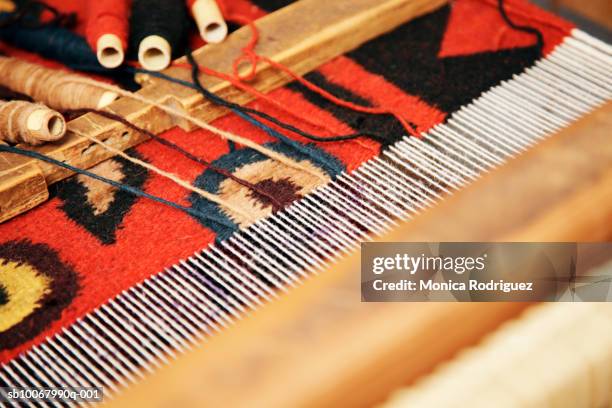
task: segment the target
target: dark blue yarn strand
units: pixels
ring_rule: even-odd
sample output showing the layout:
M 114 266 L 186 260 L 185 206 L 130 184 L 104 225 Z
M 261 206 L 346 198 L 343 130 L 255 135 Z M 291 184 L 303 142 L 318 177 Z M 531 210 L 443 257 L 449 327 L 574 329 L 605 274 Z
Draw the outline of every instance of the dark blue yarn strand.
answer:
M 92 178 L 110 185 L 116 188 L 140 197 L 146 198 L 151 200 L 182 211 L 194 217 L 204 219 L 208 219 L 225 227 L 234 228 L 232 224 L 221 218 L 205 214 L 198 211 L 147 193 L 139 189 L 98 175 L 89 171 L 75 167 L 71 165 L 36 152 L 22 149 L 12 146 L 0 144 L 0 152 L 2 151 L 40 160 L 88 177 Z
M 134 91 L 139 87 L 134 81 L 133 76 L 123 68 L 109 69 L 102 67 L 99 63 L 95 54 L 84 38 L 65 28 L 54 25 L 43 25 L 36 27 L 22 26 L 19 21 L 0 28 L 0 39 L 18 48 L 40 55 L 45 58 L 59 62 L 74 70 L 88 72 L 110 77 L 127 89 Z M 10 18 L 12 13 L 0 13 L 0 24 Z
M 230 108 L 233 112 L 242 118 L 265 132 L 270 136 L 279 141 L 306 155 L 326 168 L 330 166 L 330 163 L 323 158 L 314 155 L 312 150 L 298 142 L 288 137 L 260 121 L 248 113 L 245 112 L 236 108 Z M 167 75 L 163 73 L 150 71 L 140 68 L 130 68 L 135 72 L 147 74 L 171 82 L 196 90 L 198 90 L 197 86 L 194 83 Z
M 99 66 L 96 55 L 91 49 L 84 38 L 63 27 L 49 26 L 45 26 L 37 28 L 28 28 L 16 24 L 0 29 L 0 38 L 13 46 L 35 53 L 49 59 L 61 62 L 70 67 L 81 66 Z M 2 14 L 6 17 L 6 12 Z
M 321 157 L 316 156 L 311 149 L 292 139 L 286 136 L 269 126 L 259 121 L 251 115 L 245 112 L 236 109 L 232 109 L 233 112 L 248 122 L 262 130 L 272 137 L 276 139 L 311 158 L 314 161 L 319 163 L 325 168 L 332 166 L 328 161 Z

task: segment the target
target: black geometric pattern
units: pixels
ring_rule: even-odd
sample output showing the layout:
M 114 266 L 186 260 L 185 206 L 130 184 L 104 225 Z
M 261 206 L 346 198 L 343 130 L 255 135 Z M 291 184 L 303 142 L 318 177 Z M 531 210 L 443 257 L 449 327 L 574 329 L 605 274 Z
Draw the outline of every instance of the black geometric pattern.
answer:
M 371 72 L 380 75 L 409 94 L 417 96 L 446 113 L 452 113 L 501 81 L 508 79 L 532 65 L 539 56 L 537 46 L 483 52 L 462 56 L 438 57 L 451 11 L 451 6 L 446 6 L 439 10 L 410 22 L 387 34 L 368 42 L 347 55 Z
M 409 22 L 387 34 L 372 40 L 346 55 L 370 73 L 381 76 L 408 94 L 419 98 L 445 113 L 450 114 L 480 95 L 485 91 L 532 65 L 538 59 L 538 48 L 534 46 L 483 52 L 460 56 L 438 57 L 451 11 L 451 6 L 445 6 L 437 11 Z M 300 85 L 293 83 L 288 87 L 301 93 L 306 99 L 332 114 L 355 130 L 366 134 L 374 132 L 384 135 L 386 140 L 382 145 L 389 145 L 405 135 L 405 131 L 395 119 L 389 116 L 371 115 L 363 114 L 339 107 Z M 319 71 L 307 74 L 306 78 L 339 97 L 365 106 L 372 105 L 372 102 L 356 94 L 345 87 L 331 83 Z
M 65 212 L 68 217 L 86 229 L 106 245 L 114 244 L 116 240 L 116 231 L 121 227 L 121 223 L 126 215 L 138 199 L 135 195 L 115 189 L 108 190 L 104 196 L 107 201 L 103 212 L 88 196 L 89 187 L 78 177 L 73 177 L 56 185 L 56 194 L 63 202 L 60 208 Z M 116 166 L 119 177 L 115 174 L 101 174 L 104 176 L 134 187 L 141 189 L 148 177 L 147 170 L 120 157 L 115 157 L 102 164 Z M 134 149 L 127 152 L 133 157 L 140 158 L 139 154 Z

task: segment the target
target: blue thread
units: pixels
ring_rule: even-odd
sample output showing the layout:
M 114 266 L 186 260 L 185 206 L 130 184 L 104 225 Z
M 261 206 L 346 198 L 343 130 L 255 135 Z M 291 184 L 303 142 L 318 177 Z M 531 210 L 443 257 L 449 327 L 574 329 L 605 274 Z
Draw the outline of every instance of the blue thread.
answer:
M 84 175 L 110 185 L 114 187 L 140 197 L 143 197 L 182 211 L 198 219 L 205 220 L 209 220 L 222 226 L 232 228 L 233 224 L 220 217 L 208 215 L 198 211 L 147 193 L 141 190 L 101 176 L 83 169 L 78 168 L 68 164 L 52 158 L 33 151 L 25 150 L 12 146 L 0 144 L 0 151 L 12 153 L 40 160 L 69 170 L 75 173 Z
M 237 108 L 230 108 L 233 112 L 242 118 L 265 132 L 270 136 L 279 141 L 310 157 L 313 161 L 317 162 L 325 167 L 329 167 L 332 165 L 323 156 L 313 155 L 313 151 L 297 141 L 293 140 L 258 120 L 249 114 Z M 163 73 L 150 71 L 139 68 L 128 68 L 136 72 L 143 73 L 196 90 L 198 90 L 197 86 L 191 82 L 177 78 L 172 77 Z
M 345 168 L 341 161 L 314 145 L 305 146 L 312 151 L 310 155 L 297 152 L 289 146 L 276 142 L 270 142 L 263 145 L 265 147 L 298 161 L 304 161 L 313 156 L 327 157 L 328 165 L 322 166 L 312 162 L 311 163 L 332 178 L 343 172 Z M 189 197 L 193 209 L 218 216 L 233 224 L 233 228 L 224 227 L 220 228 L 205 221 L 198 221 L 206 227 L 216 231 L 218 243 L 230 237 L 239 227 L 232 221 L 231 214 L 217 204 L 206 200 L 193 192 Z M 252 165 L 269 161 L 269 158 L 259 152 L 249 148 L 245 148 L 223 155 L 212 162 L 216 166 L 222 167 L 235 174 L 239 170 L 246 165 Z M 206 169 L 194 181 L 195 186 L 214 194 L 221 194 L 221 186 L 226 177 Z
M 36 28 L 31 28 L 23 27 L 16 24 L 0 29 L 0 38 L 14 46 L 40 55 L 46 58 L 58 61 L 70 67 L 85 66 L 99 66 L 96 56 L 87 43 L 85 39 L 65 28 L 52 26 L 44 26 Z M 2 13 L 0 16 L 6 17 L 7 13 Z
M 294 140 L 293 140 L 279 132 L 254 118 L 250 115 L 244 112 L 232 108 L 233 112 L 251 124 L 261 129 L 269 135 L 274 138 L 302 153 L 310 157 L 314 161 L 319 163 L 324 167 L 329 167 L 330 163 L 322 157 L 313 155 L 311 150 L 304 145 Z

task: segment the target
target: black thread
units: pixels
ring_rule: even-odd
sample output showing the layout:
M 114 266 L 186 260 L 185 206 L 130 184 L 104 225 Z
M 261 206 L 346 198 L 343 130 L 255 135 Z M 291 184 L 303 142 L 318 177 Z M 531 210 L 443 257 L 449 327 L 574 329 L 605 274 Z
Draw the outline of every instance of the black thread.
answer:
M 371 132 L 367 134 L 359 132 L 350 134 L 324 137 L 317 136 L 303 131 L 272 116 L 258 110 L 237 104 L 224 99 L 214 94 L 203 87 L 199 79 L 201 72 L 198 64 L 194 58 L 191 49 L 186 49 L 186 56 L 192 68 L 192 79 L 194 87 L 197 90 L 207 99 L 217 104 L 233 110 L 238 110 L 244 113 L 255 115 L 286 130 L 288 130 L 310 140 L 321 142 L 335 142 L 355 139 L 362 136 L 369 137 L 379 142 L 383 142 L 387 139 L 382 135 Z
M 64 115 L 70 118 L 74 118 L 89 113 L 93 113 L 111 120 L 118 122 L 135 131 L 145 135 L 157 142 L 181 154 L 187 158 L 223 176 L 232 180 L 249 189 L 254 193 L 269 200 L 275 210 L 282 208 L 282 204 L 272 195 L 262 189 L 247 181 L 236 176 L 227 170 L 216 166 L 210 162 L 194 155 L 176 144 L 146 129 L 140 127 L 136 125 L 119 115 L 106 111 L 88 108 L 63 111 Z
M 515 30 L 524 32 L 535 36 L 536 40 L 536 46 L 538 50 L 538 54 L 541 55 L 544 47 L 544 38 L 542 32 L 535 27 L 516 24 L 512 21 L 506 12 L 504 5 L 504 0 L 498 0 L 498 9 L 503 19 L 509 26 Z
M 184 50 L 186 42 L 189 25 L 189 20 L 185 3 L 183 0 L 133 0 L 130 21 L 130 32 L 129 45 L 130 51 L 133 56 L 137 56 L 139 45 L 144 38 L 151 35 L 157 35 L 167 40 L 172 49 L 173 56 L 176 57 Z
M 0 144 L 0 153 L 2 151 L 36 159 L 67 169 L 75 173 L 83 175 L 108 184 L 116 188 L 138 196 L 143 197 L 182 211 L 197 218 L 208 219 L 225 227 L 234 228 L 232 224 L 222 218 L 203 213 L 192 208 L 183 206 L 179 204 L 145 192 L 137 188 L 106 178 L 86 170 L 78 168 L 63 162 L 42 154 L 32 151 L 21 149 L 14 146 L 4 145 Z

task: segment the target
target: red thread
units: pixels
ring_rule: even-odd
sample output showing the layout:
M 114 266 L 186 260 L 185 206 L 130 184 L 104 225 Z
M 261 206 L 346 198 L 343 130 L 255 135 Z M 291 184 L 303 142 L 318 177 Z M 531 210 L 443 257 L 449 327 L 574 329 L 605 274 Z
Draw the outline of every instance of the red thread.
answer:
M 114 34 L 119 38 L 122 44 L 123 50 L 127 49 L 129 25 L 128 20 L 131 0 L 88 0 L 88 10 L 86 32 L 86 39 L 92 49 L 97 51 L 97 42 L 100 37 L 105 34 Z
M 202 66 L 200 68 L 205 74 L 217 77 L 228 81 L 234 86 L 243 90 L 259 98 L 263 99 L 290 114 L 297 117 L 294 113 L 290 111 L 268 96 L 243 82 L 253 80 L 257 73 L 257 67 L 260 62 L 264 62 L 285 73 L 300 83 L 307 88 L 336 105 L 362 113 L 372 114 L 393 115 L 410 135 L 419 137 L 419 135 L 403 116 L 396 110 L 380 107 L 368 107 L 359 105 L 339 98 L 294 72 L 284 65 L 269 58 L 256 53 L 255 48 L 259 40 L 259 32 L 256 26 L 252 20 L 237 14 L 233 14 L 228 17 L 228 19 L 250 27 L 252 32 L 251 38 L 247 44 L 242 50 L 242 54 L 235 59 L 232 66 L 233 70 L 233 76 L 227 75 Z M 250 63 L 250 70 L 244 75 L 240 75 L 240 66 L 245 62 Z M 190 68 L 188 64 L 179 63 L 174 66 L 185 68 Z M 316 126 L 323 127 L 322 125 L 310 123 Z
M 402 125 L 408 133 L 413 136 L 418 136 L 418 134 L 408 122 L 402 117 L 401 113 L 395 110 L 382 107 L 368 107 L 359 105 L 339 98 L 320 87 L 300 76 L 284 65 L 269 58 L 256 53 L 255 48 L 259 39 L 259 33 L 257 28 L 253 21 L 242 16 L 238 15 L 232 15 L 230 19 L 239 23 L 246 24 L 251 28 L 252 36 L 249 42 L 242 50 L 243 54 L 235 60 L 233 65 L 234 77 L 246 81 L 252 80 L 255 76 L 257 72 L 257 66 L 260 61 L 266 62 L 273 67 L 287 74 L 310 90 L 318 94 L 329 101 L 339 106 L 359 112 L 370 114 L 389 114 L 394 116 Z M 246 60 L 250 61 L 251 69 L 246 76 L 240 77 L 239 70 L 240 63 Z
M 318 123 L 313 121 L 299 113 L 292 110 L 286 105 L 280 103 L 272 97 L 241 81 L 233 76 L 199 65 L 200 70 L 206 75 L 216 77 L 227 81 L 237 88 L 242 90 L 274 106 L 275 108 L 312 127 L 328 131 L 331 135 L 333 132 L 329 127 L 324 124 Z M 373 148 L 356 138 L 347 140 L 357 144 L 361 147 L 371 151 Z M 186 63 L 176 63 L 172 66 L 182 68 L 191 69 L 190 65 Z

